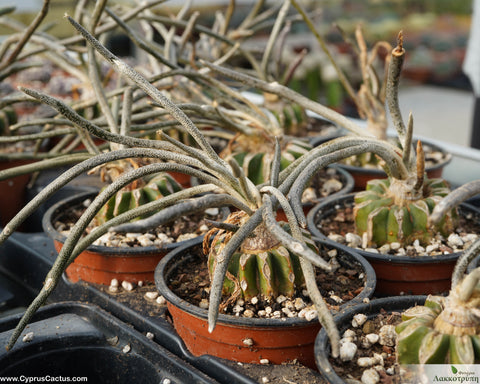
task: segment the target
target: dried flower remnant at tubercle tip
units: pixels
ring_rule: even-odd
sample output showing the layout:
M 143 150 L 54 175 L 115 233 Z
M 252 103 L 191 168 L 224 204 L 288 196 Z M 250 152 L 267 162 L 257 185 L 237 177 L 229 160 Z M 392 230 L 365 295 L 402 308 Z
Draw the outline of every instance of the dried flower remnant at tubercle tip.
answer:
M 397 45 L 394 49 L 392 53 L 395 55 L 400 56 L 404 54 L 405 52 L 404 48 L 403 47 L 403 30 L 400 30 L 397 37 Z

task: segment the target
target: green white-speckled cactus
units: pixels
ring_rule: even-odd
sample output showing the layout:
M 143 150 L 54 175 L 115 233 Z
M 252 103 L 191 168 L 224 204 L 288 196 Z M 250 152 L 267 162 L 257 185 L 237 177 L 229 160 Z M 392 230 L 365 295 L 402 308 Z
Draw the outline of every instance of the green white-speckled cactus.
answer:
M 167 173 L 162 173 L 155 176 L 145 184 L 142 186 L 134 188 L 125 188 L 119 191 L 114 195 L 110 199 L 100 210 L 95 217 L 95 224 L 100 225 L 117 216 L 127 211 L 152 201 L 156 200 L 179 191 L 183 188 Z
M 405 180 L 399 180 L 392 178 L 379 180 L 379 179 L 369 181 L 365 191 L 357 193 L 354 199 L 355 203 L 354 212 L 356 230 L 359 235 L 366 234 L 369 245 L 381 246 L 387 243 L 398 242 L 402 244 L 410 244 L 415 240 L 419 240 L 422 245 L 428 244 L 431 238 L 438 232 L 447 237 L 454 227 L 457 216 L 454 209 L 447 213 L 439 223 L 433 227 L 429 226 L 429 217 L 437 203 L 450 192 L 447 183 L 441 179 L 428 179 L 423 177 L 423 166 L 420 164 L 418 177 Z M 423 157 L 420 152 L 417 156 L 417 162 L 423 162 Z
M 424 305 L 410 308 L 402 314 L 402 322 L 396 327 L 397 337 L 397 359 L 400 364 L 472 364 L 480 362 L 480 290 L 478 284 L 480 277 L 480 271 L 478 267 L 465 277 L 461 282 L 454 286 L 447 297 L 439 296 L 429 296 Z M 477 241 L 476 249 L 480 248 Z
M 264 298 L 273 299 L 280 295 L 292 297 L 296 289 L 304 287 L 304 278 L 298 256 L 290 251 L 275 237 L 270 233 L 264 225 L 259 225 L 251 236 L 244 241 L 238 251 L 233 254 L 223 286 L 223 294 L 231 296 L 233 301 L 239 297 L 248 300 L 259 295 Z M 217 258 L 225 247 L 233 233 L 222 229 L 218 231 L 214 229 L 204 238 L 204 253 L 208 255 L 209 274 L 213 276 L 217 262 Z M 226 219 L 225 223 L 241 226 L 248 220 L 248 215 L 240 211 L 233 213 Z M 318 252 L 317 248 L 306 232 L 305 241 L 312 250 Z

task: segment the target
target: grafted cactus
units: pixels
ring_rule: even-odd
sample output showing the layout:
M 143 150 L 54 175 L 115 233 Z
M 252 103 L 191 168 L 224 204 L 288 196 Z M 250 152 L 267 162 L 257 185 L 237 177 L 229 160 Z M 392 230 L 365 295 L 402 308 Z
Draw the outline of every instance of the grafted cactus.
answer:
M 398 242 L 402 244 L 409 244 L 418 239 L 422 245 L 426 245 L 437 232 L 447 237 L 454 227 L 457 215 L 454 209 L 447 213 L 439 223 L 433 227 L 429 227 L 428 219 L 436 204 L 450 192 L 447 183 L 441 179 L 422 179 L 422 174 L 415 180 L 379 179 L 368 181 L 366 190 L 356 194 L 354 212 L 356 230 L 359 235 L 366 233 L 369 246 L 375 244 L 379 246 L 393 242 Z M 418 161 L 422 161 L 421 155 L 417 157 Z
M 127 211 L 181 190 L 181 186 L 167 173 L 161 173 L 152 178 L 150 181 L 142 186 L 130 188 L 125 188 L 119 191 L 111 197 L 109 201 L 102 207 L 95 217 L 95 221 L 96 225 L 100 225 L 117 216 Z
M 463 281 L 453 288 L 448 297 L 436 296 L 429 296 L 424 305 L 411 308 L 402 313 L 402 322 L 395 328 L 398 334 L 397 343 L 397 357 L 400 364 L 472 364 L 480 362 L 480 314 L 478 309 L 480 304 L 480 291 L 477 286 L 480 275 L 480 269 L 476 268 Z
M 234 301 L 240 297 L 247 300 L 259 295 L 267 299 L 273 299 L 280 295 L 292 297 L 296 289 L 304 287 L 304 278 L 298 256 L 291 252 L 261 224 L 242 244 L 238 251 L 234 253 L 230 262 L 223 286 L 223 294 L 230 297 L 230 301 Z M 213 276 L 218 256 L 233 235 L 231 231 L 213 229 L 204 238 L 204 253 L 208 255 L 208 263 L 210 275 Z M 242 211 L 232 213 L 226 220 L 225 223 L 241 226 L 250 218 Z M 306 232 L 305 241 L 311 249 L 318 252 L 318 249 Z
M 222 152 L 221 156 L 225 158 L 233 157 L 243 169 L 246 176 L 256 185 L 262 184 L 270 179 L 271 166 L 274 158 L 273 148 L 273 138 L 266 136 L 246 136 L 240 135 L 233 139 L 227 148 Z M 284 138 L 283 147 L 281 153 L 281 158 L 280 169 L 282 170 L 302 155 L 307 153 L 312 147 L 304 141 L 288 138 Z

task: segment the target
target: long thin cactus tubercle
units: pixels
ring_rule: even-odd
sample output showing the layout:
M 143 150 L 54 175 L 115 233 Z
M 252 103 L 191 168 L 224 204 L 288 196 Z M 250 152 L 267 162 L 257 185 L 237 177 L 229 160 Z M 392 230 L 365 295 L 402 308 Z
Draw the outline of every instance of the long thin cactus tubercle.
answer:
M 65 241 L 50 271 L 47 275 L 44 286 L 32 304 L 30 305 L 17 326 L 8 344 L 7 349 L 12 347 L 25 327 L 38 309 L 47 299 L 53 289 L 57 284 L 69 262 L 77 244 L 81 236 L 88 225 L 103 205 L 119 190 L 133 181 L 144 176 L 170 170 L 176 170 L 180 165 L 168 163 L 156 163 L 132 170 L 121 176 L 105 188 L 92 202 L 87 208 L 72 228 L 69 235 Z
M 241 82 L 249 86 L 260 89 L 265 92 L 275 94 L 290 101 L 298 104 L 304 108 L 312 111 L 327 119 L 332 121 L 357 135 L 362 136 L 366 135 L 365 131 L 356 124 L 342 115 L 288 88 L 277 83 L 269 83 L 242 73 L 237 72 L 203 61 L 203 64 L 216 72 Z
M 332 355 L 336 358 L 339 354 L 339 342 L 340 338 L 339 333 L 332 316 L 318 288 L 313 267 L 308 257 L 305 257 L 305 254 L 300 254 L 300 263 L 307 289 L 317 311 L 319 320 L 326 330 L 330 340 L 332 348 Z M 273 193 L 289 218 L 290 227 L 295 240 L 304 243 L 304 237 L 294 217 L 293 211 L 289 205 L 287 199 L 278 191 L 271 187 L 264 187 L 266 191 Z M 273 215 L 272 206 L 269 196 L 264 196 L 265 207 L 264 214 L 264 220 L 267 219 L 270 223 L 270 228 L 278 225 Z M 328 271 L 332 270 L 330 266 L 320 257 L 316 257 L 314 264 Z M 322 260 L 322 267 L 317 263 L 318 259 Z
M 475 180 L 462 185 L 451 192 L 443 199 L 436 205 L 430 217 L 430 224 L 437 224 L 447 212 L 464 201 L 480 193 L 480 180 Z
M 401 30 L 398 35 L 398 42 L 397 47 L 394 48 L 391 54 L 391 60 L 389 66 L 387 85 L 387 95 L 386 97 L 391 117 L 395 127 L 403 150 L 405 147 L 405 134 L 406 130 L 400 110 L 398 99 L 398 91 L 400 76 L 405 54 L 405 51 L 403 47 L 403 34 Z
M 461 254 L 455 265 L 454 270 L 452 274 L 452 280 L 451 289 L 454 289 L 458 284 L 464 277 L 468 266 L 473 259 L 480 253 L 480 239 L 477 239 L 472 245 Z
M 188 118 L 182 110 L 181 110 L 143 77 L 131 67 L 114 55 L 109 51 L 84 28 L 69 16 L 66 17 L 70 22 L 99 53 L 112 65 L 119 74 L 131 80 L 157 102 L 163 105 L 166 110 L 177 120 L 181 123 L 204 151 L 215 161 L 220 164 L 224 164 L 210 145 L 195 126 L 192 121 Z
M 316 253 L 309 248 L 305 242 L 302 235 L 301 240 L 299 240 L 288 233 L 278 224 L 273 213 L 273 206 L 271 199 L 268 195 L 264 195 L 263 201 L 264 203 L 263 218 L 268 230 L 289 250 L 293 253 L 302 257 L 314 265 L 327 271 L 331 271 L 331 266 Z M 288 213 L 292 218 L 293 212 L 288 208 L 288 202 L 281 199 L 285 208 L 287 208 Z M 298 228 L 298 225 L 294 224 L 292 228 Z M 274 191 L 270 189 L 271 192 Z
M 210 333 L 214 330 L 219 313 L 218 313 L 222 296 L 222 291 L 225 277 L 231 257 L 244 241 L 262 221 L 262 208 L 259 208 L 249 219 L 246 223 L 242 225 L 238 231 L 234 233 L 219 255 L 211 283 L 208 314 L 208 330 Z
M 229 194 L 208 194 L 208 195 L 193 199 L 190 199 L 184 202 L 180 202 L 173 207 L 163 209 L 157 213 L 147 218 L 137 221 L 116 226 L 111 228 L 113 232 L 121 233 L 132 232 L 136 233 L 145 232 L 160 226 L 179 217 L 192 213 L 203 211 L 208 208 L 226 206 L 237 203 Z

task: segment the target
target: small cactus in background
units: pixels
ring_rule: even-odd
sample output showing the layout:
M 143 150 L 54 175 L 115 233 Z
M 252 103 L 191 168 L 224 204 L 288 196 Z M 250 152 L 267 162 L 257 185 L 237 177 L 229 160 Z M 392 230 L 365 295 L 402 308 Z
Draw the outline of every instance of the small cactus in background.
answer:
M 273 138 L 266 136 L 245 136 L 241 135 L 236 137 L 230 142 L 228 146 L 220 155 L 224 158 L 233 157 L 243 169 L 244 174 L 256 185 L 259 185 L 269 180 L 272 162 L 274 158 L 273 147 Z M 281 153 L 281 161 L 280 170 L 284 169 L 302 155 L 307 153 L 312 147 L 304 141 L 283 137 L 284 143 Z
M 100 210 L 95 217 L 95 225 L 100 225 L 117 216 L 127 211 L 179 191 L 183 188 L 167 173 L 162 173 L 155 176 L 149 181 L 142 186 L 135 185 L 131 185 L 119 191 L 114 195 L 110 199 Z
M 289 251 L 266 229 L 264 225 L 260 225 L 251 236 L 246 239 L 230 261 L 228 271 L 223 284 L 223 294 L 229 296 L 234 301 L 240 297 L 248 301 L 259 295 L 268 299 L 273 299 L 280 295 L 292 297 L 296 289 L 304 287 L 304 278 L 298 256 Z M 222 229 L 212 229 L 204 238 L 204 252 L 208 257 L 208 263 L 210 274 L 212 277 L 216 266 L 216 260 L 231 237 L 233 233 Z M 224 223 L 241 226 L 250 218 L 244 212 L 233 212 Z M 305 235 L 305 241 L 312 250 L 318 252 L 316 245 L 309 237 Z
M 366 190 L 356 194 L 355 198 L 354 215 L 357 234 L 362 235 L 366 233 L 368 245 L 374 244 L 381 246 L 387 243 L 398 242 L 402 244 L 410 244 L 415 240 L 419 240 L 421 245 L 427 245 L 432 237 L 437 233 L 447 237 L 454 227 L 457 216 L 455 209 L 451 210 L 435 227 L 429 228 L 428 219 L 436 204 L 450 192 L 447 183 L 441 179 L 432 179 L 424 178 L 423 173 L 424 163 L 423 154 L 417 153 L 418 173 L 415 178 L 410 178 L 406 180 L 398 180 L 393 178 L 372 180 L 367 183 Z M 416 151 L 421 153 L 421 149 Z

